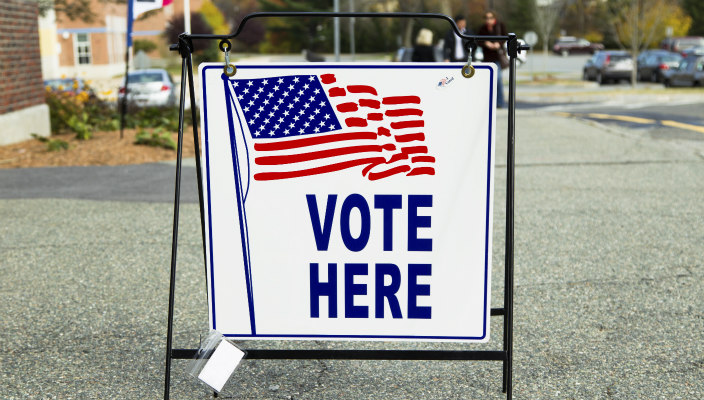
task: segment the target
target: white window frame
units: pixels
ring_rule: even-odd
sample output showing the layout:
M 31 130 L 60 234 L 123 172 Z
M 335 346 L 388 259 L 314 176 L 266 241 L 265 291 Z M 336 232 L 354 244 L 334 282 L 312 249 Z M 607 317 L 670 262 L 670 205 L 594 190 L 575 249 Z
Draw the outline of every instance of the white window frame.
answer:
M 91 37 L 90 33 L 75 33 L 73 39 L 74 49 L 74 53 L 75 65 L 88 65 L 92 64 L 92 56 Z M 86 39 L 85 41 L 79 41 L 79 35 L 85 35 Z M 83 60 L 85 62 L 80 62 Z

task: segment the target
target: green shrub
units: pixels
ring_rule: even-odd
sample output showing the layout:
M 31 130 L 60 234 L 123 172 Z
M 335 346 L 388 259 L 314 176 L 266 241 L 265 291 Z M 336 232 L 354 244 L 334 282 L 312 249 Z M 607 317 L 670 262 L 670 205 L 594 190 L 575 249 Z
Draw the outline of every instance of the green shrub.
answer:
M 172 150 L 177 150 L 177 143 L 172 139 L 171 135 L 162 128 L 158 128 L 151 132 L 145 130 L 140 128 L 136 136 L 135 144 L 146 145 L 157 147 L 160 147 Z
M 68 150 L 69 148 L 69 143 L 63 140 L 59 139 L 51 139 L 35 134 L 31 134 L 34 138 L 41 142 L 46 143 L 48 151 L 53 152 L 53 151 Z

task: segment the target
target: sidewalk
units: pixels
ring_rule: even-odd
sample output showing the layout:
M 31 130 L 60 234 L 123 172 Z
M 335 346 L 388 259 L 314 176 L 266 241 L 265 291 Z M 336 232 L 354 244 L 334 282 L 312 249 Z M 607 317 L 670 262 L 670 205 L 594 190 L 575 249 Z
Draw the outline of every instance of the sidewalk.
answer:
M 516 133 L 516 283 L 514 341 L 514 399 L 668 399 L 704 397 L 704 315 L 704 257 L 700 249 L 704 232 L 704 203 L 700 199 L 704 181 L 704 160 L 692 151 L 660 142 L 629 129 L 612 128 L 532 110 L 518 110 Z M 129 167 L 77 168 L 55 176 L 54 184 L 36 181 L 31 170 L 0 170 L 0 327 L 1 398 L 160 398 L 162 392 L 172 220 L 173 165 Z M 330 361 L 255 361 L 244 361 L 222 394 L 245 399 L 449 399 L 502 399 L 500 362 Z M 182 205 L 176 287 L 175 348 L 197 348 L 200 335 L 207 330 L 207 311 L 198 205 L 190 202 Z M 502 305 L 507 110 L 497 112 L 497 128 L 492 307 Z M 241 342 L 247 348 L 464 348 L 452 343 Z M 172 399 L 211 398 L 211 394 L 184 372 L 186 361 L 175 360 L 172 370 Z M 134 198 L 119 197 L 125 183 L 135 182 L 155 173 L 168 184 L 135 186 Z M 481 349 L 501 347 L 502 324 L 493 318 L 491 342 Z M 195 187 L 193 168 L 185 167 L 189 175 L 183 186 Z M 99 199 L 80 193 L 113 193 Z M 56 186 L 73 188 L 57 195 Z

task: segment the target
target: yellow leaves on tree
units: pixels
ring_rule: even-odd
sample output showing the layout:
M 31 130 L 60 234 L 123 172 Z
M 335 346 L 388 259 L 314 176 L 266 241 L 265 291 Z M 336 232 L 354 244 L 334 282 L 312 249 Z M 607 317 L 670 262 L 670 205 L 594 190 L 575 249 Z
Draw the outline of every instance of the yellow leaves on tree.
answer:
M 691 26 L 692 20 L 679 6 L 676 0 L 626 0 L 619 3 L 618 11 L 614 16 L 614 25 L 619 41 L 628 48 L 634 49 L 638 48 L 642 49 L 654 46 L 666 37 L 668 27 L 672 28 L 674 36 L 684 36 Z
M 231 34 L 229 25 L 225 21 L 225 19 L 221 11 L 209 0 L 205 0 L 202 4 L 199 11 L 208 24 L 213 30 L 214 34 L 223 35 Z

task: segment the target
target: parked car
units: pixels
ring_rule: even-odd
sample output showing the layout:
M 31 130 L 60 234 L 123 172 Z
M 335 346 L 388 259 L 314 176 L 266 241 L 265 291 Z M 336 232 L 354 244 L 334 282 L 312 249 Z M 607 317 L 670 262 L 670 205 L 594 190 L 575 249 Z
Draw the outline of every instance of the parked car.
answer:
M 590 43 L 587 39 L 572 37 L 560 37 L 555 43 L 552 48 L 554 53 L 564 56 L 571 54 L 593 54 L 597 51 L 603 50 L 604 48 L 603 44 L 597 43 Z
M 174 106 L 176 103 L 176 92 L 175 85 L 167 71 L 162 69 L 146 69 L 129 73 L 128 82 L 127 101 L 134 105 L 143 107 L 148 106 Z M 125 88 L 120 86 L 118 94 L 118 101 L 120 105 L 125 94 Z
M 666 50 L 680 53 L 685 50 L 695 47 L 699 47 L 704 46 L 704 37 L 698 36 L 688 36 L 686 37 L 673 37 L 664 39 L 660 44 L 661 48 Z
M 671 52 L 666 50 L 646 50 L 639 54 L 637 61 L 637 72 L 638 80 L 643 81 L 662 82 L 663 72 L 670 69 L 677 68 L 683 57 L 678 53 Z
M 617 81 L 622 79 L 626 80 L 630 79 L 634 67 L 632 57 L 629 52 L 621 51 L 599 51 L 592 56 L 585 64 L 583 70 L 583 80 L 595 80 L 600 84 L 605 84 L 611 81 Z
M 681 61 L 678 68 L 666 71 L 662 81 L 666 87 L 681 86 L 704 86 L 704 55 L 691 55 Z
M 696 46 L 698 47 L 693 47 L 682 51 L 681 54 L 683 57 L 687 57 L 692 54 L 697 55 L 704 55 L 704 46 Z

